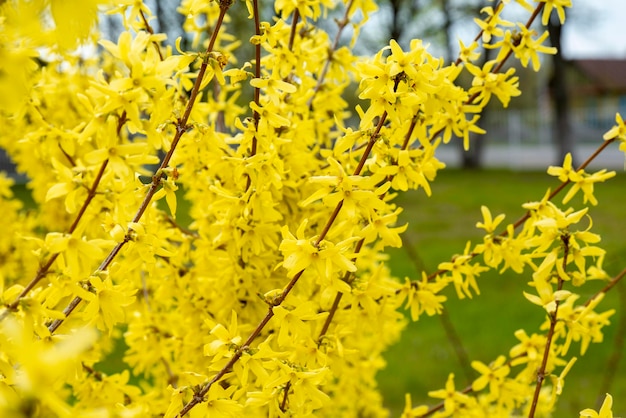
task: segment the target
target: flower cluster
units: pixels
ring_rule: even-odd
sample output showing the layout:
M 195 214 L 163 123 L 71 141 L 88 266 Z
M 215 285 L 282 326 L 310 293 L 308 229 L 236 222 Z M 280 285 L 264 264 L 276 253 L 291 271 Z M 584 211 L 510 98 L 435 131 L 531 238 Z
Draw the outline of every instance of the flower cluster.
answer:
M 478 40 L 462 50 L 458 63 L 447 64 L 430 53 L 422 40 L 412 40 L 405 51 L 395 40 L 371 57 L 356 57 L 350 48 L 331 41 L 319 20 L 341 6 L 329 1 L 275 2 L 273 19 L 263 20 L 256 0 L 245 1 L 253 29 L 240 40 L 229 17 L 232 0 L 180 2 L 186 37 L 166 46 L 166 34 L 154 33 L 150 8 L 142 1 L 122 0 L 107 12 L 120 15 L 125 28 L 116 40 L 99 40 L 100 54 L 79 54 L 73 49 L 96 39 L 99 0 L 76 2 L 11 0 L 0 4 L 0 89 L 0 143 L 28 181 L 37 209 L 28 213 L 12 194 L 10 179 L 0 175 L 0 222 L 10 239 L 0 240 L 0 416 L 385 416 L 375 377 L 384 364 L 382 353 L 397 340 L 406 322 L 402 309 L 410 310 L 411 319 L 441 314 L 448 285 L 461 298 L 479 296 L 479 275 L 492 268 L 533 277 L 525 299 L 546 311 L 546 321 L 536 333 L 514 332 L 520 342 L 490 364 L 471 362 L 480 375 L 467 391 L 457 391 L 452 373 L 443 388 L 429 394 L 444 401 L 438 416 L 504 416 L 520 410 L 551 412 L 574 359 L 566 358 L 572 345 L 579 342 L 581 355 L 602 337 L 612 311 L 596 312 L 601 294 L 582 305 L 572 289 L 596 278 L 607 280 L 598 236 L 586 227 L 587 209 L 560 208 L 549 195 L 526 206 L 528 217 L 497 232 L 505 217 L 482 208 L 484 240 L 439 265 L 436 273 L 402 283 L 391 275 L 384 249 L 403 246 L 396 193 L 419 189 L 431 196 L 431 185 L 445 165 L 437 159 L 437 149 L 458 138 L 467 150 L 474 134 L 485 133 L 479 125 L 481 111 L 496 97 L 504 107 L 522 92 L 514 69 L 500 70 L 511 55 L 539 70 L 539 54 L 556 52 L 542 45 L 548 34 L 529 29 L 543 8 L 542 21 L 554 8 L 562 21 L 570 1 L 516 1 L 530 11 L 526 25 L 501 19 L 506 0 L 483 10 L 485 18 L 477 20 L 483 46 L 497 50 L 496 59 L 479 65 Z M 567 204 L 579 190 L 595 206 L 594 184 L 610 179 L 615 173 L 571 168 L 571 157 L 547 172 L 572 186 L 562 203 Z M 353 27 L 353 43 L 376 6 L 375 1 L 346 1 L 336 40 L 347 26 Z M 121 355 L 127 369 L 104 373 L 102 360 Z M 240 64 L 234 57 L 249 37 L 255 56 Z M 624 123 L 618 115 L 618 126 L 607 133 L 606 141 L 624 140 Z M 404 417 L 436 412 L 425 406 L 412 407 L 409 395 Z M 357 84 L 359 103 L 352 112 L 346 98 Z M 467 89 L 457 81 L 463 71 L 473 80 Z M 536 385 L 548 377 L 550 386 Z

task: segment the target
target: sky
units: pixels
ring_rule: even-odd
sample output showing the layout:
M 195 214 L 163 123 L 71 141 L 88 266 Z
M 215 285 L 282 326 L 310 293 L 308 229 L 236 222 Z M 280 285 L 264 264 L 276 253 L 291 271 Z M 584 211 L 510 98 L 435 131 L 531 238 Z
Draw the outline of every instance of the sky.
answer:
M 573 0 L 573 8 L 564 27 L 563 40 L 563 52 L 566 59 L 585 58 L 626 58 L 626 0 Z
M 563 31 L 563 54 L 566 59 L 590 59 L 595 58 L 626 59 L 626 0 L 572 0 L 573 8 L 566 8 L 567 18 Z M 466 44 L 477 34 L 477 27 L 469 16 L 453 27 L 453 39 L 463 39 Z M 511 1 L 510 8 L 504 10 L 510 13 L 504 16 L 508 21 L 525 20 L 529 13 Z M 441 54 L 441 46 L 434 42 L 431 46 L 431 53 Z M 448 0 L 455 4 L 467 4 L 469 0 Z M 439 15 L 435 17 L 438 22 L 443 16 Z M 387 41 L 379 38 L 379 42 L 385 43 Z M 410 36 L 422 36 L 419 34 L 410 34 Z M 380 13 L 384 13 L 383 7 Z M 477 4 L 478 0 L 472 1 Z

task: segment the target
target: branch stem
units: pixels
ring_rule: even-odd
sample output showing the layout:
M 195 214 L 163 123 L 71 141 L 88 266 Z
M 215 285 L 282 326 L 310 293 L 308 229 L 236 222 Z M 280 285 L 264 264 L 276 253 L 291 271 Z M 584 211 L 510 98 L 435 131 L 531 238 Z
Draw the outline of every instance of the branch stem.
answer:
M 200 87 L 208 66 L 210 52 L 212 52 L 226 13 L 232 2 L 225 0 L 220 2 L 220 11 L 218 19 L 206 50 L 196 79 L 192 88 L 190 96 L 183 115 L 176 123 L 176 133 L 172 141 L 170 148 L 152 177 L 152 181 L 148 190 L 140 206 L 132 219 L 131 223 L 138 223 L 149 206 L 155 193 L 156 193 L 164 174 L 164 169 L 166 169 L 181 138 L 189 128 L 188 123 L 194 105 L 200 91 Z M 130 230 L 123 240 L 117 244 L 113 248 L 101 264 L 97 271 L 104 271 L 117 256 L 126 243 L 130 241 Z M 82 300 L 78 295 L 67 306 L 63 312 L 66 318 L 75 310 Z M 57 319 L 50 324 L 49 329 L 51 333 L 54 333 L 65 319 Z
M 557 298 L 555 301 L 555 306 L 554 311 L 549 313 L 550 324 L 548 332 L 546 336 L 546 342 L 540 367 L 537 373 L 537 381 L 528 417 L 530 418 L 534 418 L 539 399 L 542 384 L 546 376 L 546 370 L 556 326 L 558 319 L 558 313 L 560 302 Z M 569 252 L 569 235 L 564 235 L 561 237 L 564 253 L 562 265 L 563 271 L 565 271 L 567 264 Z M 564 280 L 559 276 L 557 285 L 559 292 L 563 288 Z

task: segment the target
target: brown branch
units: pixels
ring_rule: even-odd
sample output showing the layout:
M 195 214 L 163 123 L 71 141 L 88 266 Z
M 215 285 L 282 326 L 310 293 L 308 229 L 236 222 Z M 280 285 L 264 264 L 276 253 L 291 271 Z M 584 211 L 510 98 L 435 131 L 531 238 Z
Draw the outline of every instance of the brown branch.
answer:
M 583 305 L 586 307 L 587 306 L 594 300 L 602 294 L 605 294 L 620 282 L 623 277 L 626 276 L 626 268 L 623 270 L 617 275 L 603 288 L 586 301 L 587 302 Z
M 205 397 L 212 385 L 221 379 L 232 367 L 239 359 L 245 350 L 247 350 L 252 342 L 260 333 L 265 326 L 274 315 L 271 306 L 266 315 L 251 334 L 241 348 L 239 348 L 225 366 L 208 382 L 198 391 L 194 395 L 188 403 L 184 405 L 178 415 L 179 417 L 183 417 L 185 415 L 194 407 L 199 403 L 203 402 Z M 304 270 L 295 275 L 290 284 L 293 283 L 291 288 L 304 271 Z M 283 293 L 284 297 L 279 297 L 281 304 L 287 294 Z
M 288 399 L 289 389 L 290 391 L 291 385 L 291 381 L 288 381 L 286 385 L 285 385 L 283 397 L 280 407 L 281 412 L 285 412 Z
M 577 171 L 584 170 L 601 152 L 613 142 L 615 141 L 615 138 L 603 141 L 597 149 L 575 170 Z M 560 184 L 554 191 L 552 191 L 548 197 L 548 200 L 551 200 L 563 190 L 563 189 L 572 182 L 568 179 Z M 516 229 L 528 219 L 530 218 L 530 211 L 529 211 L 514 223 L 514 229 Z M 509 233 L 505 230 L 498 236 L 506 237 Z
M 260 15 L 259 11 L 258 0 L 253 0 L 253 14 L 255 30 L 255 35 L 259 38 L 261 34 L 260 27 Z M 255 45 L 255 78 L 260 79 L 261 77 L 261 46 L 258 41 Z M 250 156 L 254 156 L 257 152 L 258 140 L 256 134 L 252 137 Z M 253 99 L 255 104 L 260 107 L 260 87 L 253 87 Z M 258 128 L 260 119 L 260 115 L 257 110 L 253 110 L 253 118 L 255 129 L 258 133 Z M 249 174 L 246 174 L 246 182 L 245 191 L 249 190 L 252 180 Z
M 0 322 L 7 316 L 9 311 L 14 311 L 22 298 L 23 298 L 47 275 L 51 267 L 60 254 L 56 253 L 51 255 L 49 259 L 39 268 L 35 276 L 24 288 L 12 303 L 6 306 L 6 310 L 0 314 Z M 99 185 L 108 164 L 108 159 L 103 161 L 89 190 L 86 198 L 78 212 L 73 222 L 69 228 L 67 234 L 71 235 L 76 229 L 80 221 L 84 215 L 89 205 L 95 196 Z M 122 128 L 127 120 L 127 116 L 126 111 L 123 111 L 118 120 L 116 132 L 119 137 Z
M 147 20 L 147 19 L 143 11 L 143 10 L 140 9 L 140 16 L 143 22 L 147 32 L 151 34 L 152 35 L 154 35 L 154 31 L 153 29 Z M 160 46 L 156 41 L 152 41 L 152 43 L 156 50 L 158 54 L 161 61 L 163 61 L 164 58 L 162 54 Z
M 338 26 L 338 30 L 333 41 L 332 46 L 328 50 L 328 55 L 313 91 L 313 95 L 309 99 L 307 103 L 307 107 L 311 107 L 313 101 L 315 96 L 319 91 L 324 83 L 325 79 L 330 67 L 330 63 L 332 62 L 333 56 L 338 47 L 341 35 L 343 31 L 350 21 L 348 17 L 350 10 L 353 6 L 354 0 L 350 0 L 346 6 L 345 12 L 343 18 L 337 21 Z
M 320 332 L 318 339 L 318 344 L 320 344 L 323 336 L 327 333 L 330 325 L 338 309 L 341 300 L 343 296 L 343 292 L 337 292 L 335 298 Z M 353 264 L 356 260 L 356 256 L 361 250 L 363 246 L 365 239 L 363 238 L 358 241 L 354 251 L 355 256 L 352 259 Z M 347 271 L 342 279 L 345 283 L 351 284 L 355 277 L 353 272 Z
M 194 231 L 184 227 L 177 222 L 172 216 L 168 215 L 166 215 L 166 219 L 168 223 L 180 231 L 184 234 L 191 237 L 198 238 L 199 234 L 198 233 Z
M 232 367 L 239 359 L 244 352 L 261 332 L 274 315 L 273 308 L 281 305 L 304 273 L 304 269 L 294 275 L 278 297 L 273 300 L 265 316 L 253 331 L 242 346 L 233 355 L 226 365 L 221 368 L 213 378 L 197 391 L 189 402 L 183 406 L 178 416 L 182 417 L 188 413 L 195 405 L 204 401 L 204 397 L 208 392 L 213 384 L 219 381 Z M 367 146 L 359 161 L 353 175 L 358 175 L 360 174 L 385 122 L 388 114 L 385 110 L 380 118 L 376 128 L 371 135 Z M 336 219 L 343 205 L 343 199 L 337 205 L 314 245 L 318 247 L 321 242 L 325 237 Z M 394 90 L 396 89 L 399 83 L 399 79 L 396 79 Z
M 297 25 L 299 21 L 300 14 L 299 13 L 299 9 L 295 8 L 293 15 L 292 20 L 290 35 L 288 43 L 288 50 L 293 52 L 293 48 L 296 34 L 297 30 Z
M 606 363 L 606 370 L 599 392 L 598 391 L 597 405 L 601 405 L 606 393 L 609 393 L 619 367 L 620 362 L 624 354 L 624 342 L 626 335 L 626 289 L 622 286 L 618 286 L 618 291 L 620 315 L 618 320 L 618 324 L 613 343 L 613 351 Z M 626 272 L 626 268 L 622 273 L 620 279 Z
M 164 169 L 169 166 L 169 162 L 181 138 L 190 127 L 187 125 L 194 105 L 200 90 L 200 87 L 208 66 L 210 52 L 212 52 L 218 35 L 219 30 L 222 24 L 226 13 L 232 2 L 228 0 L 220 0 L 220 13 L 215 28 L 204 56 L 197 77 L 195 81 L 186 107 L 183 116 L 179 118 L 176 124 L 176 133 L 172 141 L 170 148 L 152 177 L 152 181 L 148 190 L 141 204 L 131 222 L 138 223 L 149 205 L 160 184 L 164 173 Z M 110 264 L 116 257 L 127 242 L 131 240 L 129 231 L 123 240 L 114 247 L 101 264 L 97 270 L 102 271 L 106 270 Z M 82 300 L 78 295 L 70 303 L 63 311 L 66 317 L 72 313 Z M 49 327 L 50 332 L 54 333 L 63 322 L 63 319 L 56 319 Z
M 72 167 L 76 167 L 76 163 L 72 156 L 68 154 L 62 146 L 60 142 L 58 143 L 58 147 L 61 151 Z
M 71 234 L 74 232 L 83 216 L 89 204 L 96 195 L 96 190 L 103 176 L 109 161 L 107 158 L 101 165 L 94 181 L 88 192 L 88 194 L 74 221 L 70 227 L 67 233 Z
M 343 292 L 337 292 L 335 298 L 331 307 L 328 312 L 328 314 L 320 332 L 318 339 L 318 345 L 321 344 L 322 339 L 326 334 L 338 309 L 341 300 L 343 296 Z M 345 272 L 344 279 L 349 278 L 350 272 Z
M 447 338 L 454 351 L 468 383 L 471 384 L 475 377 L 475 373 L 471 366 L 470 359 L 463 343 L 451 319 L 447 309 L 445 307 L 438 316 Z
M 576 170 L 577 171 L 582 170 L 588 166 L 609 144 L 615 141 L 615 138 L 609 140 L 605 140 Z M 548 200 L 551 200 L 559 194 L 571 181 L 567 180 L 559 184 L 559 186 L 552 191 L 548 197 Z M 530 218 L 531 212 L 529 211 L 513 223 L 514 230 L 518 229 L 524 222 Z M 447 270 L 440 269 L 431 274 L 427 277 L 428 281 L 434 279 L 436 276 L 446 272 Z M 496 236 L 501 237 L 507 237 L 509 232 L 505 229 Z M 471 253 L 469 257 L 474 258 L 480 254 L 475 253 Z
M 174 388 L 177 388 L 177 384 L 179 377 L 175 374 L 173 372 L 169 364 L 165 358 L 161 356 L 161 361 L 165 368 L 168 378 L 167 382 Z
M 343 296 L 343 292 L 337 292 L 335 298 L 320 332 L 318 339 L 318 344 L 320 344 L 323 336 L 325 336 L 333 319 L 338 309 L 341 300 Z M 414 117 L 408 130 L 402 146 L 402 150 L 407 149 L 410 141 L 410 138 L 417 122 L 417 117 Z M 356 244 L 354 252 L 355 256 L 351 261 L 356 262 L 356 255 L 360 252 L 365 241 L 363 237 Z M 352 272 L 346 272 L 342 280 L 349 284 L 353 281 L 355 276 Z M 380 196 L 381 201 L 387 195 L 384 194 Z M 397 88 L 397 82 L 395 88 Z M 397 164 L 397 161 L 393 163 Z
M 530 418 L 534 418 L 539 398 L 541 387 L 546 375 L 546 371 L 548 360 L 558 318 L 559 300 L 555 300 L 555 308 L 553 312 L 549 313 L 550 325 L 546 338 L 546 343 L 541 364 L 539 369 L 537 372 L 537 381 L 528 417 Z M 562 267 L 564 272 L 566 269 L 569 252 L 569 235 L 562 235 L 561 238 L 564 250 Z M 558 281 L 558 290 L 562 290 L 564 281 L 559 274 Z

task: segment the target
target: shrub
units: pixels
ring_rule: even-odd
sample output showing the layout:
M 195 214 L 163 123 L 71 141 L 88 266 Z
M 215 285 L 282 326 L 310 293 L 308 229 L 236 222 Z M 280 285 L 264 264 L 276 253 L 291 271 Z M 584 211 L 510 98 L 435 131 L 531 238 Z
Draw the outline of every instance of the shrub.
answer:
M 2 283 L 0 405 L 3 416 L 385 416 L 374 375 L 385 365 L 380 354 L 398 339 L 405 323 L 402 309 L 409 310 L 411 319 L 442 313 L 445 289 L 452 286 L 460 299 L 478 294 L 479 275 L 488 270 L 510 271 L 532 280 L 524 298 L 546 312 L 546 321 L 536 332 L 516 331 L 519 343 L 489 364 L 471 363 L 480 376 L 465 390 L 457 388 L 452 374 L 443 389 L 429 392 L 441 405 L 413 407 L 408 396 L 404 416 L 472 416 L 547 415 L 554 407 L 577 348 L 583 355 L 589 343 L 600 341 L 612 311 L 596 311 L 602 297 L 625 273 L 611 279 L 602 268 L 603 253 L 586 208 L 568 208 L 552 201 L 566 186 L 565 206 L 577 192 L 594 205 L 593 185 L 614 176 L 613 171 L 584 172 L 589 160 L 576 170 L 568 157 L 562 167 L 548 168 L 562 185 L 524 208 L 529 212 L 514 224 L 502 225 L 503 217 L 482 208 L 484 239 L 442 264 L 436 272 L 403 282 L 391 276 L 383 250 L 402 246 L 397 193 L 420 188 L 429 196 L 438 171 L 446 166 L 436 158 L 436 149 L 458 137 L 468 149 L 471 134 L 484 132 L 478 125 L 481 112 L 494 96 L 505 106 L 521 92 L 514 68 L 502 67 L 511 56 L 539 71 L 541 53 L 556 52 L 543 44 L 548 33 L 530 28 L 537 17 L 545 24 L 553 8 L 563 22 L 569 1 L 516 1 L 528 10 L 528 22 L 514 24 L 501 17 L 508 0 L 483 9 L 479 35 L 452 65 L 432 55 L 419 39 L 405 51 L 394 41 L 371 57 L 356 57 L 350 48 L 376 5 L 373 1 L 319 2 L 275 2 L 276 18 L 262 22 L 257 1 L 247 0 L 254 56 L 239 64 L 233 56 L 247 40 L 234 37 L 228 14 L 244 10 L 230 0 L 204 2 L 183 0 L 179 8 L 192 46 L 187 52 L 177 40 L 175 50 L 150 26 L 151 12 L 141 1 L 126 1 L 111 11 L 123 16 L 126 29 L 115 42 L 101 39 L 97 54 L 74 50 L 98 37 L 93 31 L 100 0 L 5 1 L 1 6 L 2 16 L 2 145 L 28 180 L 37 210 L 23 211 L 4 176 L 1 182 L 2 225 L 9 239 L 0 241 Z M 126 371 L 105 374 L 100 366 L 121 341 Z M 599 151 L 615 141 L 626 147 L 626 127 L 618 115 L 616 127 L 607 133 Z M 592 279 L 608 281 L 604 291 L 585 301 L 578 290 Z M 331 37 L 318 22 L 333 8 L 344 9 Z M 478 66 L 480 42 L 497 50 L 497 58 Z M 186 200 L 190 225 L 178 223 L 178 200 Z M 353 83 L 358 83 L 359 104 L 354 115 L 348 101 Z M 464 70 L 474 78 L 468 89 L 454 82 Z M 352 27 L 351 45 L 339 47 L 342 34 Z M 609 396 L 601 414 L 612 408 Z

